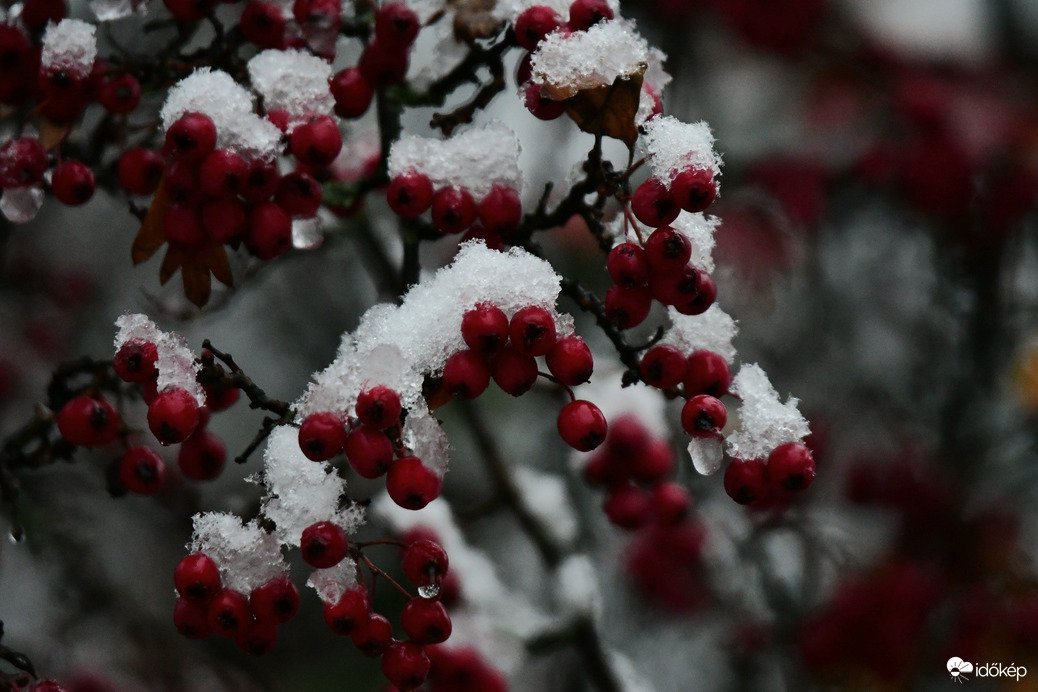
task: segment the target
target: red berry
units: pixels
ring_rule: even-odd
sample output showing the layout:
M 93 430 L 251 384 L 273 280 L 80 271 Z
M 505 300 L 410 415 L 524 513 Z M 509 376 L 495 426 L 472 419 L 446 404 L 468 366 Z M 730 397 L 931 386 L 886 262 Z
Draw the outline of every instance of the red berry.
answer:
M 206 601 L 219 591 L 221 587 L 221 579 L 219 569 L 215 562 L 208 556 L 202 553 L 194 553 L 181 559 L 174 570 L 174 582 L 176 590 L 182 598 L 194 601 Z
M 646 241 L 645 246 L 646 258 L 651 268 L 656 272 L 668 274 L 678 274 L 685 269 L 691 256 L 691 243 L 685 235 L 668 226 L 664 226 L 655 230 Z
M 161 445 L 175 444 L 184 441 L 195 429 L 199 421 L 199 407 L 196 398 L 181 387 L 161 392 L 149 406 L 147 416 L 149 428 Z
M 480 303 L 463 315 L 461 331 L 463 339 L 470 349 L 487 354 L 491 354 L 506 344 L 508 340 L 509 322 L 507 316 L 496 306 L 486 303 Z
M 106 400 L 86 395 L 80 395 L 68 401 L 57 414 L 57 423 L 58 429 L 63 438 L 72 444 L 87 446 L 100 446 L 112 441 L 118 433 L 121 422 L 118 413 Z
M 626 483 L 613 486 L 603 504 L 603 511 L 614 525 L 627 529 L 636 529 L 646 525 L 652 513 L 652 500 L 649 492 L 632 484 Z
M 726 469 L 724 477 L 724 487 L 726 492 L 735 502 L 745 505 L 751 504 L 765 496 L 767 481 L 765 473 L 765 462 L 761 459 L 754 459 L 746 460 L 734 459 Z
M 546 363 L 550 372 L 564 384 L 570 386 L 575 386 L 589 381 L 593 371 L 593 357 L 590 350 L 580 336 L 572 335 L 558 340 L 546 357 Z
M 176 159 L 169 166 L 166 172 L 164 183 L 166 192 L 172 204 L 193 207 L 197 206 L 202 200 L 202 195 L 198 183 L 198 165 L 194 162 Z
M 304 172 L 296 171 L 281 178 L 277 187 L 274 198 L 275 202 L 287 214 L 295 218 L 311 218 L 316 215 L 322 201 L 323 193 L 321 186 L 312 176 Z
M 356 405 L 356 414 L 363 424 L 370 427 L 383 430 L 392 426 L 398 422 L 402 412 L 402 408 L 399 394 L 394 390 L 384 385 L 380 385 L 360 393 Z
M 531 52 L 535 51 L 538 45 L 546 36 L 559 28 L 562 24 L 562 20 L 553 8 L 542 5 L 536 5 L 525 10 L 516 18 L 514 28 L 516 39 L 520 46 Z
M 279 186 L 281 176 L 275 164 L 271 161 L 255 160 L 250 164 L 240 192 L 241 196 L 248 202 L 257 203 L 269 200 L 275 193 Z
M 631 210 L 637 219 L 646 225 L 656 228 L 667 225 L 676 219 L 681 210 L 669 189 L 657 178 L 653 177 L 646 180 L 636 189 L 631 198 Z
M 604 305 L 605 312 L 610 321 L 621 329 L 628 329 L 642 323 L 648 315 L 652 305 L 652 295 L 647 289 L 639 287 L 626 288 L 615 284 L 607 289 Z
M 179 598 L 175 604 L 173 621 L 178 632 L 189 639 L 198 640 L 207 638 L 214 632 L 209 620 L 209 612 L 208 601 L 202 600 L 191 600 L 184 598 Z
M 56 198 L 64 204 L 71 206 L 78 206 L 89 200 L 93 195 L 96 185 L 93 171 L 86 165 L 78 161 L 67 160 L 55 167 L 52 174 L 51 189 Z
M 392 627 L 387 618 L 377 613 L 370 613 L 367 619 L 360 622 L 353 628 L 351 635 L 355 647 L 364 655 L 373 658 L 381 656 L 390 644 L 392 640 Z
M 522 204 L 518 193 L 514 188 L 504 185 L 494 185 L 478 205 L 478 219 L 489 233 L 505 236 L 519 228 L 522 217 Z
M 650 268 L 644 250 L 634 243 L 624 242 L 614 247 L 610 252 L 607 258 L 607 270 L 614 283 L 625 288 L 630 288 L 647 285 L 650 277 Z
M 698 300 L 701 283 L 701 278 L 706 275 L 690 264 L 677 273 L 656 273 L 650 278 L 649 288 L 654 298 L 665 305 L 690 305 L 692 301 Z
M 303 559 L 308 564 L 317 568 L 327 568 L 335 565 L 345 558 L 348 552 L 348 540 L 342 528 L 332 522 L 322 521 L 308 526 L 302 533 L 300 547 Z
M 7 188 L 25 187 L 34 185 L 41 180 L 47 168 L 47 154 L 42 145 L 36 137 L 22 137 L 9 140 L 0 145 L 0 187 Z
M 393 2 L 382 5 L 375 11 L 375 35 L 377 39 L 387 45 L 405 48 L 413 43 L 420 29 L 420 22 L 415 12 L 402 2 Z
M 361 56 L 358 67 L 364 79 L 375 87 L 385 87 L 403 82 L 406 76 L 409 64 L 408 51 L 406 47 L 393 46 L 376 38 L 368 43 Z
M 240 649 L 254 655 L 261 655 L 271 650 L 277 642 L 277 624 L 269 620 L 256 618 L 250 621 L 235 637 L 236 642 Z
M 216 149 L 207 155 L 202 161 L 199 167 L 199 186 L 203 193 L 211 197 L 218 197 L 237 194 L 243 186 L 245 178 L 248 172 L 248 166 L 240 156 L 226 149 Z
M 117 166 L 117 178 L 124 189 L 131 194 L 146 195 L 153 193 L 162 177 L 164 170 L 162 156 L 157 152 L 142 148 L 127 149 L 120 157 Z
M 546 355 L 556 345 L 556 331 L 554 318 L 548 310 L 538 306 L 528 306 L 521 309 L 514 314 L 509 325 L 509 333 L 513 346 L 520 352 L 535 356 Z
M 489 365 L 485 356 L 481 353 L 469 349 L 465 349 L 450 356 L 445 363 L 442 378 L 443 384 L 453 397 L 460 400 L 467 400 L 476 398 L 484 392 L 489 384 L 491 375 Z
M 387 492 L 396 504 L 406 509 L 417 510 L 424 507 L 439 495 L 442 487 L 442 479 L 425 466 L 418 457 L 408 456 L 397 460 L 389 470 L 386 482 Z
M 194 205 L 182 204 L 174 204 L 167 208 L 163 220 L 163 231 L 166 239 L 170 244 L 185 248 L 197 248 L 205 242 L 206 236 L 200 212 L 200 208 Z
M 245 245 L 251 254 L 263 260 L 270 260 L 288 251 L 292 245 L 292 225 L 291 220 L 285 212 L 276 204 L 272 202 L 263 202 L 253 208 L 249 218 L 245 241 Z
M 423 174 L 413 171 L 409 171 L 395 177 L 390 183 L 387 189 L 387 200 L 391 209 L 402 218 L 409 219 L 418 217 L 426 211 L 431 206 L 434 196 L 433 186 L 428 177 Z
M 165 480 L 166 472 L 165 461 L 153 450 L 146 447 L 136 447 L 130 449 L 121 457 L 118 467 L 118 474 L 120 482 L 129 491 L 136 494 L 147 495 L 153 494 L 159 490 Z
M 605 417 L 597 406 L 587 400 L 575 400 L 564 406 L 558 417 L 557 425 L 560 435 L 566 443 L 575 449 L 586 452 L 597 448 L 606 438 L 608 427 Z
M 692 497 L 686 488 L 676 482 L 664 482 L 655 485 L 652 492 L 653 496 L 652 503 L 655 514 L 659 522 L 666 525 L 674 525 L 686 518 L 692 504 Z
M 719 399 L 707 394 L 701 394 L 692 397 L 684 404 L 681 415 L 682 428 L 693 437 L 711 437 L 717 435 L 727 422 L 727 409 Z
M 427 539 L 418 539 L 409 543 L 402 553 L 401 562 L 404 573 L 416 586 L 425 586 L 439 584 L 447 573 L 449 562 L 447 554 L 437 542 Z
M 330 83 L 330 90 L 335 102 L 335 112 L 339 117 L 352 119 L 361 117 L 370 108 L 374 95 L 374 88 L 371 84 L 363 75 L 358 67 L 350 67 L 335 74 Z M 432 192 L 430 188 L 430 200 Z
M 98 91 L 97 100 L 105 109 L 114 114 L 127 114 L 132 112 L 139 104 L 141 93 L 141 89 L 138 79 L 133 75 L 128 73 L 116 77 L 105 82 Z
M 383 655 L 381 663 L 382 670 L 387 679 L 402 692 L 413 690 L 421 685 L 427 678 L 431 665 L 422 645 L 411 641 L 394 641 L 388 645 Z
M 543 94 L 542 86 L 531 81 L 523 89 L 524 104 L 531 114 L 541 120 L 550 121 L 558 118 L 565 112 L 566 106 L 564 101 L 551 99 Z
M 48 23 L 58 23 L 68 15 L 68 9 L 64 0 L 25 0 L 20 17 L 27 29 L 34 33 L 41 31 L 46 28 Z
M 409 638 L 419 643 L 426 644 L 435 644 L 448 640 L 452 630 L 451 621 L 441 601 L 419 597 L 411 600 L 404 608 L 401 615 L 401 625 Z
M 539 374 L 536 360 L 534 356 L 521 353 L 511 345 L 507 345 L 491 357 L 490 364 L 490 370 L 492 378 L 501 389 L 512 396 L 520 396 L 533 387 Z
M 614 14 L 606 0 L 576 0 L 569 6 L 569 27 L 576 31 L 586 30 L 600 21 L 614 19 Z
M 305 26 L 309 29 L 333 28 L 337 29 L 341 21 L 342 8 L 340 3 L 335 0 L 296 0 L 293 4 L 293 16 L 299 24 Z
M 636 480 L 647 483 L 657 483 L 671 473 L 674 465 L 674 458 L 672 450 L 665 440 L 655 439 L 631 458 L 628 469 L 630 476 Z
M 698 274 L 698 285 L 695 297 L 690 301 L 676 304 L 675 308 L 680 314 L 689 315 L 696 315 L 704 313 L 716 300 L 716 285 L 710 276 L 704 272 L 697 270 Z
M 127 382 L 139 383 L 154 379 L 157 375 L 157 350 L 155 344 L 139 339 L 133 339 L 121 345 L 116 354 L 113 363 L 116 374 L 123 380 Z
M 279 7 L 275 3 L 252 1 L 246 4 L 239 21 L 239 26 L 242 36 L 247 40 L 263 48 L 279 49 L 283 47 L 286 22 Z
M 326 115 L 316 115 L 293 129 L 289 137 L 289 150 L 299 161 L 316 168 L 327 166 L 335 160 L 342 148 L 342 136 L 337 124 L 332 118 Z
M 299 444 L 302 451 L 307 458 L 314 461 L 322 461 L 330 459 L 342 451 L 346 436 L 346 430 L 340 417 L 336 414 L 329 412 L 319 412 L 308 415 L 301 424 L 298 436 Z
M 432 220 L 437 229 L 446 234 L 455 234 L 462 233 L 476 221 L 478 211 L 476 204 L 469 192 L 463 188 L 451 186 L 439 189 L 433 197 L 431 207 Z
M 190 112 L 184 114 L 176 121 L 170 125 L 165 138 L 165 146 L 168 153 L 174 157 L 189 161 L 199 162 L 214 150 L 217 138 L 216 127 L 212 120 L 207 116 L 200 113 Z
M 787 442 L 777 447 L 769 454 L 766 465 L 767 479 L 789 492 L 795 492 L 804 490 L 810 486 L 815 476 L 815 463 L 811 451 L 803 444 L 796 442 Z
M 643 355 L 639 369 L 642 380 L 648 385 L 662 389 L 668 389 L 677 385 L 682 382 L 685 375 L 687 362 L 684 354 L 672 345 L 659 345 L 651 348 Z
M 226 197 L 206 202 L 201 209 L 201 218 L 203 230 L 210 239 L 219 244 L 231 243 L 241 238 L 247 228 L 248 210 L 244 203 L 236 197 Z
M 686 395 L 693 396 L 700 394 L 709 394 L 718 398 L 727 393 L 732 380 L 731 374 L 727 363 L 721 355 L 713 351 L 700 350 L 688 355 L 686 372 L 683 383 Z
M 347 434 L 344 444 L 345 453 L 352 468 L 362 477 L 372 479 L 382 476 L 394 465 L 394 452 L 392 442 L 382 430 L 363 425 L 352 430 Z
M 360 587 L 344 591 L 342 595 L 334 605 L 325 603 L 323 607 L 323 614 L 325 622 L 337 635 L 349 635 L 359 624 L 367 621 L 371 613 L 366 590 Z
M 253 619 L 247 596 L 228 588 L 221 588 L 209 602 L 209 623 L 215 633 L 232 638 L 247 628 Z
M 674 198 L 682 209 L 691 212 L 700 212 L 709 207 L 716 197 L 717 187 L 711 170 L 702 168 L 687 168 L 679 173 L 672 181 L 671 191 Z
M 203 385 L 203 389 L 206 398 L 206 402 L 205 406 L 211 411 L 216 412 L 225 410 L 229 408 L 239 399 L 241 392 L 238 388 L 221 384 L 211 386 L 207 385 Z
M 200 427 L 183 442 L 178 453 L 178 466 L 185 477 L 193 480 L 204 481 L 213 480 L 221 474 L 226 462 L 226 446 L 219 436 Z
M 278 624 L 286 623 L 293 618 L 299 609 L 300 599 L 298 590 L 294 583 L 287 576 L 273 579 L 252 591 L 249 598 L 251 608 L 256 620 L 265 620 Z

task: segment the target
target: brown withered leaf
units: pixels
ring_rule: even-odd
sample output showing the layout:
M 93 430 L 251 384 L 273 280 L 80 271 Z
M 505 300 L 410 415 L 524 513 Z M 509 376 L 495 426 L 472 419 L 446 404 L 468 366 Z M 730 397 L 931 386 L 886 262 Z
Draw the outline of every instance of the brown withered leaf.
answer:
M 160 282 L 164 285 L 187 260 L 187 253 L 183 248 L 173 245 L 168 246 L 159 273 Z
M 209 265 L 202 259 L 200 254 L 194 254 L 181 266 L 182 281 L 186 297 L 197 306 L 201 308 L 207 303 L 211 292 L 211 278 Z
M 50 151 L 56 148 L 65 140 L 72 128 L 72 124 L 68 123 L 64 124 L 57 124 L 45 119 L 41 119 L 38 124 L 39 128 L 39 140 L 45 150 Z
M 453 26 L 455 38 L 460 42 L 471 44 L 478 39 L 490 38 L 498 34 L 501 28 L 501 22 L 492 15 L 496 0 L 448 0 L 448 7 L 453 8 L 455 12 Z
M 623 141 L 629 148 L 633 147 L 638 135 L 635 119 L 638 110 L 646 65 L 642 64 L 636 72 L 617 77 L 611 85 L 582 90 L 565 101 L 566 111 L 582 131 L 598 135 L 608 136 Z
M 159 183 L 148 211 L 131 248 L 131 258 L 135 266 L 149 259 L 165 242 L 165 237 L 163 229 L 163 220 L 170 201 L 165 189 L 164 178 Z
M 226 286 L 233 286 L 233 277 L 224 245 L 211 244 L 204 248 L 199 254 L 199 261 L 203 262 L 211 272 L 214 277 Z

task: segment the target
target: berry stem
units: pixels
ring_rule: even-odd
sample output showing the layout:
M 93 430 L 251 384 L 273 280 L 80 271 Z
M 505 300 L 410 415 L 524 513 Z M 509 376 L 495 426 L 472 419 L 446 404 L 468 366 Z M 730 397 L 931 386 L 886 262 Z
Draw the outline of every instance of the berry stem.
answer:
M 567 385 L 553 375 L 542 371 L 538 371 L 538 376 L 542 377 L 560 386 L 567 394 L 571 402 L 577 399 L 571 387 Z
M 383 570 L 375 565 L 372 561 L 359 550 L 351 550 L 351 553 L 357 558 L 362 561 L 371 573 L 373 578 L 372 583 L 372 598 L 374 595 L 373 591 L 374 589 L 375 577 L 381 577 L 409 600 L 413 599 L 415 596 L 409 592 L 388 574 Z

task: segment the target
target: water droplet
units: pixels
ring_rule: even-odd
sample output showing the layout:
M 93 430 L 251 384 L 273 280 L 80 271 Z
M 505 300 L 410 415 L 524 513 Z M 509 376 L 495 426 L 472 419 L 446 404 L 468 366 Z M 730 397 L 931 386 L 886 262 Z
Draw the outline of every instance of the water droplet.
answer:
M 427 599 L 435 598 L 440 593 L 440 586 L 437 584 L 429 584 L 429 585 L 418 586 L 418 592 L 421 597 Z

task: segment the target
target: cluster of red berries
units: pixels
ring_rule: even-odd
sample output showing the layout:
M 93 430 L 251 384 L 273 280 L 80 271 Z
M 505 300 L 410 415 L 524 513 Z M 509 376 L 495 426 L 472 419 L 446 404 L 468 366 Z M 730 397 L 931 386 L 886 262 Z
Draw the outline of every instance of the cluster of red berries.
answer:
M 165 171 L 165 187 L 170 203 L 163 216 L 163 233 L 170 245 L 188 249 L 198 249 L 209 244 L 238 246 L 242 242 L 251 254 L 261 259 L 271 259 L 285 252 L 292 246 L 292 218 L 311 218 L 316 215 L 322 200 L 321 186 L 313 176 L 302 170 L 281 176 L 274 162 L 260 159 L 249 161 L 229 150 L 216 148 L 217 136 L 216 126 L 209 117 L 200 113 L 190 112 L 183 115 L 167 129 L 164 149 L 168 159 Z M 288 149 L 300 162 L 313 167 L 328 166 L 341 150 L 342 140 L 337 123 L 329 116 L 314 116 L 294 128 L 288 139 Z M 119 171 L 132 179 L 127 187 L 133 191 L 146 192 L 152 165 L 144 154 L 126 152 Z
M 805 490 L 812 484 L 815 474 L 815 463 L 810 449 L 800 442 L 788 442 L 778 446 L 764 459 L 733 459 L 725 470 L 724 485 L 727 494 L 738 503 L 762 510 L 784 505 L 792 494 Z
M 238 389 L 206 389 L 207 405 L 199 406 L 194 396 L 181 387 L 157 392 L 157 349 L 154 343 L 142 340 L 130 340 L 119 348 L 113 362 L 113 370 L 123 381 L 138 386 L 148 407 L 147 418 L 149 429 L 161 445 L 181 444 L 177 459 L 182 475 L 193 480 L 212 480 L 222 472 L 226 458 L 226 447 L 219 437 L 207 429 L 211 411 L 224 410 L 235 402 L 240 394 Z M 56 416 L 58 431 L 66 441 L 79 446 L 103 446 L 115 440 L 123 430 L 122 420 L 116 409 L 99 393 L 82 393 L 66 402 Z M 143 445 L 129 446 L 115 467 L 115 474 L 125 489 L 136 494 L 153 494 L 161 488 L 167 475 L 166 463 L 155 450 Z
M 609 521 L 619 527 L 637 532 L 626 553 L 625 561 L 626 569 L 638 590 L 649 599 L 664 606 L 687 611 L 700 604 L 707 592 L 700 570 L 704 530 L 691 516 L 692 497 L 684 486 L 672 480 L 674 465 L 673 451 L 666 440 L 654 436 L 635 416 L 625 415 L 612 421 L 605 444 L 588 459 L 582 474 L 589 485 L 604 488 L 606 493 L 602 508 Z
M 373 99 L 375 89 L 402 83 L 408 70 L 410 49 L 422 27 L 417 16 L 404 2 L 390 2 L 375 9 L 374 36 L 365 46 L 358 65 L 338 72 L 331 80 L 331 92 L 335 100 L 335 111 L 341 118 L 358 118 L 367 111 Z M 296 7 L 307 0 L 297 0 Z M 315 3 L 321 0 L 308 0 Z
M 298 438 L 301 451 L 312 461 L 329 460 L 344 451 L 350 465 L 362 478 L 375 479 L 385 475 L 388 495 L 401 507 L 415 510 L 420 509 L 439 496 L 443 480 L 425 465 L 419 458 L 407 452 L 401 438 L 401 418 L 403 410 L 399 394 L 387 386 L 380 385 L 359 393 L 353 417 L 346 413 L 325 411 L 310 414 L 301 422 Z
M 0 189 L 32 187 L 40 185 L 49 166 L 48 155 L 38 138 L 31 136 L 27 136 L 8 140 L 0 146 Z M 62 203 L 72 206 L 78 206 L 88 201 L 95 191 L 96 183 L 93 171 L 85 164 L 77 160 L 65 159 L 53 167 L 51 174 L 50 187 L 52 194 Z
M 209 557 L 201 552 L 185 556 L 174 569 L 174 583 L 179 596 L 174 609 L 174 624 L 181 634 L 192 639 L 204 639 L 214 634 L 235 639 L 240 648 L 254 654 L 261 654 L 270 650 L 276 642 L 278 627 L 293 618 L 298 610 L 300 598 L 297 588 L 287 576 L 278 577 L 254 589 L 248 595 L 223 586 L 219 566 Z
M 531 55 L 548 35 L 559 32 L 567 34 L 586 30 L 601 21 L 614 19 L 614 12 L 605 0 L 576 0 L 570 5 L 567 22 L 551 7 L 544 5 L 535 5 L 522 12 L 515 21 L 514 32 L 517 43 L 529 52 L 521 60 L 518 71 L 517 82 L 522 90 L 525 107 L 537 118 L 543 120 L 554 120 L 565 112 L 565 101 L 554 100 L 543 94 L 540 85 L 532 81 Z
M 693 500 L 684 486 L 667 480 L 674 470 L 674 454 L 666 440 L 654 437 L 636 417 L 628 415 L 612 420 L 604 445 L 588 460 L 583 472 L 584 478 L 590 485 L 604 487 L 607 493 L 602 509 L 613 524 L 625 529 L 639 529 L 651 523 L 669 525 L 681 522 L 687 515 Z
M 387 189 L 387 198 L 390 208 L 403 219 L 414 219 L 430 210 L 432 224 L 443 234 L 459 234 L 469 230 L 471 236 L 504 238 L 519 228 L 522 216 L 522 206 L 519 194 L 513 187 L 497 184 L 478 202 L 466 188 L 453 185 L 445 186 L 435 190 L 430 179 L 424 174 L 413 169 L 394 177 Z
M 484 393 L 492 379 L 502 390 L 513 396 L 519 396 L 530 390 L 540 375 L 536 358 L 543 355 L 552 379 L 567 388 L 587 382 L 593 371 L 593 355 L 581 337 L 574 335 L 558 338 L 554 318 L 550 311 L 538 306 L 528 306 L 517 310 L 510 320 L 499 307 L 482 302 L 465 313 L 462 322 L 462 336 L 468 348 L 455 353 L 447 359 L 439 385 L 442 394 L 461 400 L 473 399 Z M 606 438 L 607 422 L 600 409 L 591 402 L 574 399 L 561 409 L 557 422 L 558 431 L 565 442 L 579 451 L 591 451 Z
M 405 544 L 401 556 L 403 573 L 418 587 L 420 595 L 410 600 L 401 611 L 400 624 L 408 639 L 402 640 L 394 639 L 393 628 L 388 618 L 372 610 L 367 591 L 361 585 L 344 591 L 335 603 L 325 603 L 323 612 L 326 623 L 335 634 L 350 637 L 359 651 L 372 658 L 381 657 L 381 667 L 388 681 L 398 690 L 413 690 L 425 682 L 432 668 L 431 646 L 446 641 L 452 632 L 452 624 L 438 590 L 448 570 L 448 556 L 438 543 L 427 539 L 419 539 Z
M 605 310 L 610 320 L 621 329 L 627 329 L 641 324 L 648 315 L 654 299 L 667 306 L 673 306 L 680 314 L 695 315 L 703 313 L 712 305 L 716 297 L 716 286 L 708 274 L 691 263 L 692 247 L 688 238 L 682 233 L 665 224 L 656 228 L 645 241 L 644 247 L 630 241 L 614 246 L 607 258 L 607 271 L 614 284 L 606 291 Z

